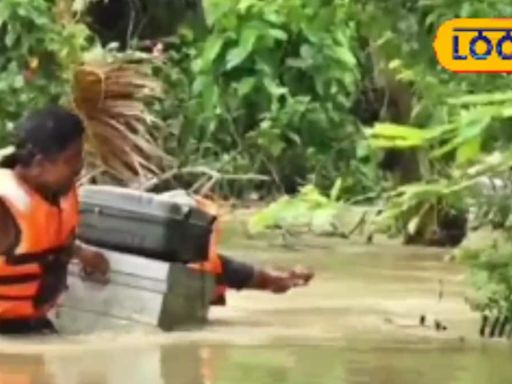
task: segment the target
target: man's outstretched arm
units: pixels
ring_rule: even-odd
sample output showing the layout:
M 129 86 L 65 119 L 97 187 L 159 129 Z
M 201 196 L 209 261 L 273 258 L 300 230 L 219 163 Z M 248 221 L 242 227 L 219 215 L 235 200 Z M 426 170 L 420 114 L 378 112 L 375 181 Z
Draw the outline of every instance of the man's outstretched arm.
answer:
M 284 293 L 295 287 L 307 285 L 314 276 L 313 272 L 301 267 L 297 267 L 287 271 L 280 271 L 255 267 L 247 263 L 233 259 L 224 255 L 219 255 L 223 266 L 223 277 L 224 283 L 228 288 L 239 290 L 248 289 L 263 290 L 275 293 Z

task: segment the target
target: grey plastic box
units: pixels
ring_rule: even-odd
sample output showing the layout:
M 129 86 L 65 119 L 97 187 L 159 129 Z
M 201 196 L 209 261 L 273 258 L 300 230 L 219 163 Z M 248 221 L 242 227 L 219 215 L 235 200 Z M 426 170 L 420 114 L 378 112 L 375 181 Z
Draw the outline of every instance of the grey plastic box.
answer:
M 122 327 L 142 326 L 157 327 L 165 331 L 169 331 L 179 327 L 202 324 L 207 321 L 209 303 L 213 295 L 215 284 L 213 276 L 188 268 L 185 264 L 171 263 L 149 259 L 135 255 L 102 249 L 111 263 L 111 284 L 105 285 L 82 279 L 79 273 L 79 264 L 73 263 L 69 266 L 68 289 L 56 313 L 56 324 L 60 331 L 68 334 L 85 333 Z
M 161 195 L 133 190 L 126 188 L 110 186 L 93 186 L 83 186 L 79 191 L 80 207 L 80 219 L 77 236 L 81 240 L 87 243 L 104 248 L 145 256 L 149 258 L 170 262 L 181 262 L 185 263 L 203 261 L 207 260 L 210 238 L 214 222 L 217 218 L 199 209 L 194 205 L 185 203 L 176 199 L 172 195 Z

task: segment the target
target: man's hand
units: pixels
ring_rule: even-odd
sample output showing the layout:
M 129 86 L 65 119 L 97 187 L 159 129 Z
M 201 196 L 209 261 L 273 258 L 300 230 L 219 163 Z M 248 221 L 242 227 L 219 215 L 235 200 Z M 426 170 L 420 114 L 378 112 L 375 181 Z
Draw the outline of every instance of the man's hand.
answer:
M 278 294 L 286 293 L 293 288 L 308 285 L 311 280 L 314 276 L 313 272 L 301 266 L 299 266 L 287 271 L 282 271 L 271 269 L 265 269 L 256 272 L 255 280 L 253 286 L 254 288 L 266 290 Z
M 295 286 L 305 286 L 309 284 L 309 283 L 314 277 L 315 276 L 314 271 L 308 269 L 302 266 L 296 266 L 289 272 L 290 276 L 295 282 Z
M 85 278 L 101 283 L 108 283 L 109 280 L 110 264 L 108 260 L 102 252 L 94 249 L 78 246 L 75 254 L 82 267 L 81 272 Z

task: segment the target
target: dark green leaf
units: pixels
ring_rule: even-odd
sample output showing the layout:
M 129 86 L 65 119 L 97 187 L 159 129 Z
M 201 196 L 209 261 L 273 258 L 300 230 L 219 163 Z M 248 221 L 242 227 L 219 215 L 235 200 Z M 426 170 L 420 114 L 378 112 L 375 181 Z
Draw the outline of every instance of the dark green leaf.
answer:
M 261 31 L 255 28 L 248 27 L 243 29 L 240 39 L 239 44 L 236 48 L 230 50 L 227 57 L 226 68 L 228 70 L 240 64 L 251 52 L 255 43 L 257 38 Z
M 223 36 L 214 35 L 207 39 L 200 61 L 196 64 L 195 69 L 196 71 L 200 71 L 205 69 L 212 65 L 212 64 L 217 57 L 224 43 L 224 39 Z
M 17 37 L 15 33 L 10 29 L 9 29 L 5 37 L 5 43 L 7 47 L 11 47 L 15 41 Z
M 278 40 L 286 41 L 288 37 L 287 33 L 282 30 L 274 28 L 271 28 L 267 30 L 267 33 L 273 37 Z
M 256 83 L 256 78 L 252 77 L 248 78 L 244 78 L 241 82 L 237 84 L 238 92 L 239 96 L 244 96 L 251 91 L 254 87 Z
M 22 75 L 19 75 L 15 77 L 13 81 L 13 87 L 17 89 L 19 89 L 23 87 L 24 85 L 24 80 Z

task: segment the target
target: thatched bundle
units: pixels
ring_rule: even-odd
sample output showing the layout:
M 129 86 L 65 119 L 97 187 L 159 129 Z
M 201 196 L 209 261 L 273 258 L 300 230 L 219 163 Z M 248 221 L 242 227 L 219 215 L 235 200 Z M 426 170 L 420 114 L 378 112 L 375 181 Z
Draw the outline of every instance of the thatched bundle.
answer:
M 146 178 L 158 174 L 165 156 L 150 133 L 150 128 L 160 123 L 151 114 L 144 104 L 145 98 L 159 96 L 161 92 L 160 84 L 143 70 L 143 65 L 131 63 L 127 60 L 119 59 L 113 63 L 105 61 L 85 64 L 74 71 L 73 86 L 73 106 L 86 125 L 87 135 L 86 149 L 87 153 L 87 169 L 98 169 L 99 167 L 125 182 L 131 182 L 135 179 Z

